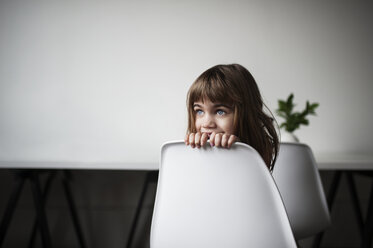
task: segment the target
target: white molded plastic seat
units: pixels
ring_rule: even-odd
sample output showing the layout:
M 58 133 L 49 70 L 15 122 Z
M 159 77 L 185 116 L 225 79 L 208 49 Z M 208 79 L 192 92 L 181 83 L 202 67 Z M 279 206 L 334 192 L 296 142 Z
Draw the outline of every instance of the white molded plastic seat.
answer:
M 314 235 L 324 230 L 330 223 L 330 217 L 326 199 L 318 170 L 312 151 L 307 145 L 298 143 L 281 143 L 278 157 L 272 174 L 278 187 L 285 205 L 295 238 L 298 240 Z
M 242 143 L 236 143 L 229 149 L 206 146 L 200 149 L 194 149 L 180 141 L 167 143 L 162 147 L 158 185 L 152 222 L 150 248 L 213 248 L 282 247 L 286 248 L 297 247 L 284 206 L 277 188 L 271 175 L 259 154 L 251 147 Z

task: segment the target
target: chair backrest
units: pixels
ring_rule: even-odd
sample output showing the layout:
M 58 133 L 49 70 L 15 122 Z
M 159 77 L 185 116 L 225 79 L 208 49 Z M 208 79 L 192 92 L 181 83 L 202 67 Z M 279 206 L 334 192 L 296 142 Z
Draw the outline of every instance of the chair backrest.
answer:
M 151 230 L 150 248 L 183 248 L 256 247 L 296 247 L 288 218 L 280 195 L 271 175 L 259 154 L 252 148 L 246 144 L 236 143 L 229 149 L 206 146 L 200 149 L 193 149 L 182 142 L 172 142 L 164 144 L 161 151 L 160 170 Z
M 323 230 L 330 224 L 330 216 L 322 184 L 315 160 L 312 151 L 307 145 L 298 143 L 281 143 L 277 160 L 272 173 L 274 179 L 281 194 L 290 222 L 295 238 L 298 240 L 314 235 Z

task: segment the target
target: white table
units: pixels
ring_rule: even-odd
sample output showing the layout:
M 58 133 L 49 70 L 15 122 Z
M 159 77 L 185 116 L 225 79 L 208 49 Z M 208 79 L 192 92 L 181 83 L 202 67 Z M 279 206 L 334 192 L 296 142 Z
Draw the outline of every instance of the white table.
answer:
M 65 161 L 67 162 L 59 161 L 0 161 L 0 169 L 65 169 L 72 170 L 76 169 L 91 170 L 136 170 L 151 171 L 158 170 L 159 166 L 159 162 L 143 163 L 115 162 L 95 162 Z M 316 154 L 315 157 L 319 170 L 357 170 L 368 171 L 373 170 L 373 155 L 340 154 Z
M 373 170 L 373 155 L 369 155 L 367 154 L 363 155 L 351 154 L 315 154 L 315 158 L 318 165 L 319 170 L 355 170 L 368 171 Z
M 157 173 L 155 173 L 159 168 L 159 162 L 149 163 L 124 163 L 119 162 L 115 163 L 111 162 L 79 162 L 69 161 L 65 162 L 59 161 L 0 161 L 0 169 L 21 169 L 32 170 L 36 169 L 49 170 L 131 170 L 137 170 L 148 171 L 146 181 L 141 195 L 132 226 L 129 240 L 126 247 L 131 247 L 132 239 L 140 211 L 142 203 L 148 184 L 157 180 Z M 334 199 L 342 174 L 346 175 L 349 183 L 349 187 L 351 192 L 355 191 L 353 194 L 353 202 L 358 218 L 361 223 L 361 232 L 366 233 L 371 233 L 372 226 L 364 225 L 361 215 L 357 209 L 359 206 L 356 190 L 354 186 L 352 173 L 356 171 L 366 172 L 369 171 L 373 171 L 373 156 L 369 155 L 341 154 L 316 154 L 315 158 L 318 165 L 318 169 L 321 171 L 327 170 L 336 171 L 328 194 L 328 203 L 331 210 Z M 322 234 L 317 237 L 314 247 L 319 247 L 322 238 Z M 372 209 L 369 214 L 373 216 L 373 204 L 370 204 L 368 208 Z M 368 216 L 366 223 L 373 222 L 372 217 Z M 372 188 L 371 198 L 373 199 L 373 186 Z M 370 243 L 370 240 L 366 240 L 365 243 Z
M 127 163 L 99 162 L 49 161 L 0 161 L 0 169 L 12 170 L 16 173 L 15 182 L 9 202 L 0 224 L 0 247 L 1 247 L 20 194 L 25 180 L 28 179 L 31 181 L 31 185 L 35 185 L 35 195 L 34 193 L 35 202 L 39 202 L 37 207 L 38 215 L 38 220 L 41 224 L 42 236 L 42 242 L 45 247 L 50 247 L 51 243 L 50 236 L 43 203 L 45 196 L 44 192 L 48 191 L 49 186 L 41 187 L 38 178 L 39 171 L 55 172 L 62 170 L 64 174 L 68 173 L 72 170 L 139 170 L 147 172 L 145 182 L 143 188 L 135 214 L 127 243 L 127 247 L 131 247 L 140 212 L 142 207 L 145 194 L 150 183 L 157 182 L 158 176 L 158 163 Z M 86 247 L 83 235 L 80 226 L 73 199 L 72 193 L 68 184 L 68 180 L 64 178 L 64 186 L 68 202 L 73 219 L 74 225 L 79 241 L 80 247 Z M 49 176 L 48 178 L 53 178 Z
M 70 161 L 66 162 L 58 161 L 0 161 L 0 169 L 49 169 L 59 169 L 72 170 L 76 169 L 91 170 L 140 170 L 149 171 L 158 170 L 158 163 L 138 163 L 116 162 L 76 162 Z

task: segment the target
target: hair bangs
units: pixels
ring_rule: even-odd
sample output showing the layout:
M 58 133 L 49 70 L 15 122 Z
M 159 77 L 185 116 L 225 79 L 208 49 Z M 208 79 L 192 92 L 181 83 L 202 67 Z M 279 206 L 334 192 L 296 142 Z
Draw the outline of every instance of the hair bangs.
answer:
M 222 103 L 226 104 L 231 105 L 235 102 L 234 99 L 235 97 L 228 92 L 230 92 L 229 87 L 224 81 L 220 80 L 209 80 L 205 78 L 200 78 L 202 79 L 197 79 L 190 89 L 189 96 L 189 103 L 192 104 L 198 101 L 203 101 L 207 99 L 215 103 Z

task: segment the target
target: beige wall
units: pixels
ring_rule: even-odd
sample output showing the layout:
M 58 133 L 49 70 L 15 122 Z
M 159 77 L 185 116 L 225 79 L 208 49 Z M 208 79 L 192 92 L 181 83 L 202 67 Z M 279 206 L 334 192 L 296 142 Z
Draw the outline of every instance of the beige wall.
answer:
M 372 99 L 373 85 L 371 81 L 372 57 L 372 3 L 351 1 L 131 1 L 0 1 L 0 10 L 0 160 L 45 160 L 147 162 L 157 162 L 160 145 L 165 141 L 183 138 L 186 125 L 185 106 L 185 95 L 190 84 L 202 71 L 215 64 L 236 62 L 244 65 L 253 73 L 271 110 L 275 110 L 278 99 L 287 97 L 290 92 L 295 92 L 295 99 L 300 109 L 307 99 L 319 102 L 318 117 L 310 117 L 311 126 L 302 128 L 297 134 L 301 141 L 309 144 L 316 153 L 372 153 Z

